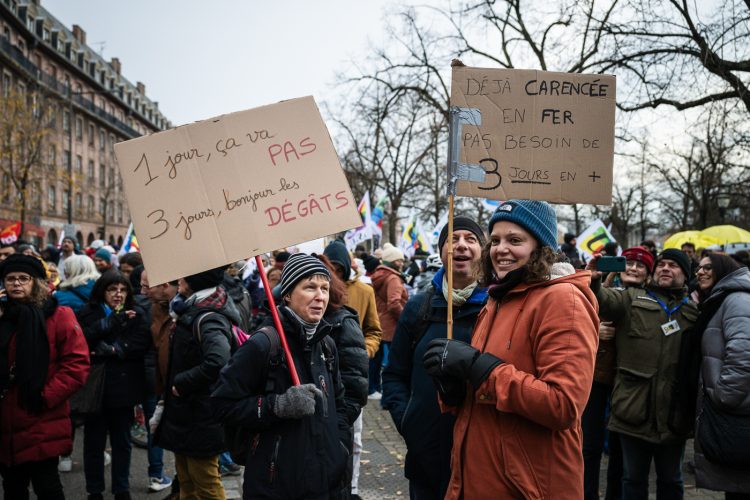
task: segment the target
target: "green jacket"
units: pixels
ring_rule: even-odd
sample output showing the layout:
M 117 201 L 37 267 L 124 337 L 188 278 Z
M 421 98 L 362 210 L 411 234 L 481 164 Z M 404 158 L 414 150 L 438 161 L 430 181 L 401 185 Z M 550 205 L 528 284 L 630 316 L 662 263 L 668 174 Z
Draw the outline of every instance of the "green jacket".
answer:
M 609 429 L 654 443 L 672 442 L 686 439 L 689 435 L 677 429 L 691 428 L 683 420 L 689 417 L 678 407 L 675 393 L 682 337 L 693 326 L 698 315 L 697 303 L 687 300 L 670 316 L 649 292 L 666 304 L 670 310 L 681 304 L 687 295 L 687 289 L 676 291 L 655 287 L 619 289 L 598 287 L 594 283 L 593 287 L 600 305 L 599 315 L 602 319 L 614 322 L 616 330 L 617 368 L 611 402 Z M 671 320 L 676 320 L 679 325 L 679 331 L 666 336 L 661 327 Z

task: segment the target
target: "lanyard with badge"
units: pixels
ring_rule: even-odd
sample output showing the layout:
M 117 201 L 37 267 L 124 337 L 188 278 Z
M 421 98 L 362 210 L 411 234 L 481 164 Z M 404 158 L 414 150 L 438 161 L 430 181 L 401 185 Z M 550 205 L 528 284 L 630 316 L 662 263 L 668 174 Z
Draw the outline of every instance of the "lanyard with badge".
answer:
M 661 328 L 665 336 L 671 335 L 680 331 L 680 327 L 677 320 L 672 320 L 671 316 L 680 309 L 683 305 L 687 303 L 689 299 L 687 296 L 677 305 L 671 309 L 658 297 L 650 290 L 646 293 L 658 303 L 667 314 L 668 318 L 668 322 L 661 325 Z

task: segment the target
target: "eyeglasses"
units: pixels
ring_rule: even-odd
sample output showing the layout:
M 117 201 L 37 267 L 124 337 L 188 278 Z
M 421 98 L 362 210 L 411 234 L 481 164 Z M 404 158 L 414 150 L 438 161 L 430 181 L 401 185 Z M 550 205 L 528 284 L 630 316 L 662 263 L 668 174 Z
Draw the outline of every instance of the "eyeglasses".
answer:
M 112 295 L 120 294 L 123 295 L 127 294 L 127 289 L 125 288 L 110 288 L 106 290 L 106 292 Z
M 702 271 L 708 272 L 712 270 L 712 264 L 704 264 L 706 265 L 701 265 L 697 266 L 696 271 L 696 275 L 699 271 L 704 270 Z
M 29 276 L 19 276 L 15 277 L 5 277 L 3 281 L 7 284 L 17 283 L 22 285 L 26 285 L 30 282 L 32 278 Z

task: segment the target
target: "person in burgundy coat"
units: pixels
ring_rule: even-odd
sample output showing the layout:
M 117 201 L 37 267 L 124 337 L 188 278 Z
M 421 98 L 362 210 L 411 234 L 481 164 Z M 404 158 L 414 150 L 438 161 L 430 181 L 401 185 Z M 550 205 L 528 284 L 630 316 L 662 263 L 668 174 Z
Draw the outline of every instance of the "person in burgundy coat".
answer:
M 28 487 L 30 482 L 39 499 L 64 499 L 64 494 L 57 470 L 58 456 L 70 454 L 72 447 L 70 411 L 68 400 L 87 380 L 89 369 L 89 356 L 87 344 L 75 316 L 70 308 L 58 305 L 54 297 L 49 297 L 45 269 L 36 257 L 14 254 L 0 264 L 0 283 L 4 287 L 0 292 L 0 472 L 3 479 L 4 497 L 8 499 L 29 499 Z

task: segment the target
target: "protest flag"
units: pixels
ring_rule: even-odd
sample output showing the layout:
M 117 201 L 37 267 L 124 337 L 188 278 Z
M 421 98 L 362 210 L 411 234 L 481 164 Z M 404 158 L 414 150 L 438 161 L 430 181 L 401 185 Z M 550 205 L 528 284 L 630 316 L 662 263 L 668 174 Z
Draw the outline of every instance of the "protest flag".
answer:
M 21 232 L 21 222 L 16 222 L 4 228 L 0 233 L 0 242 L 5 245 L 10 245 L 16 242 L 20 238 Z

